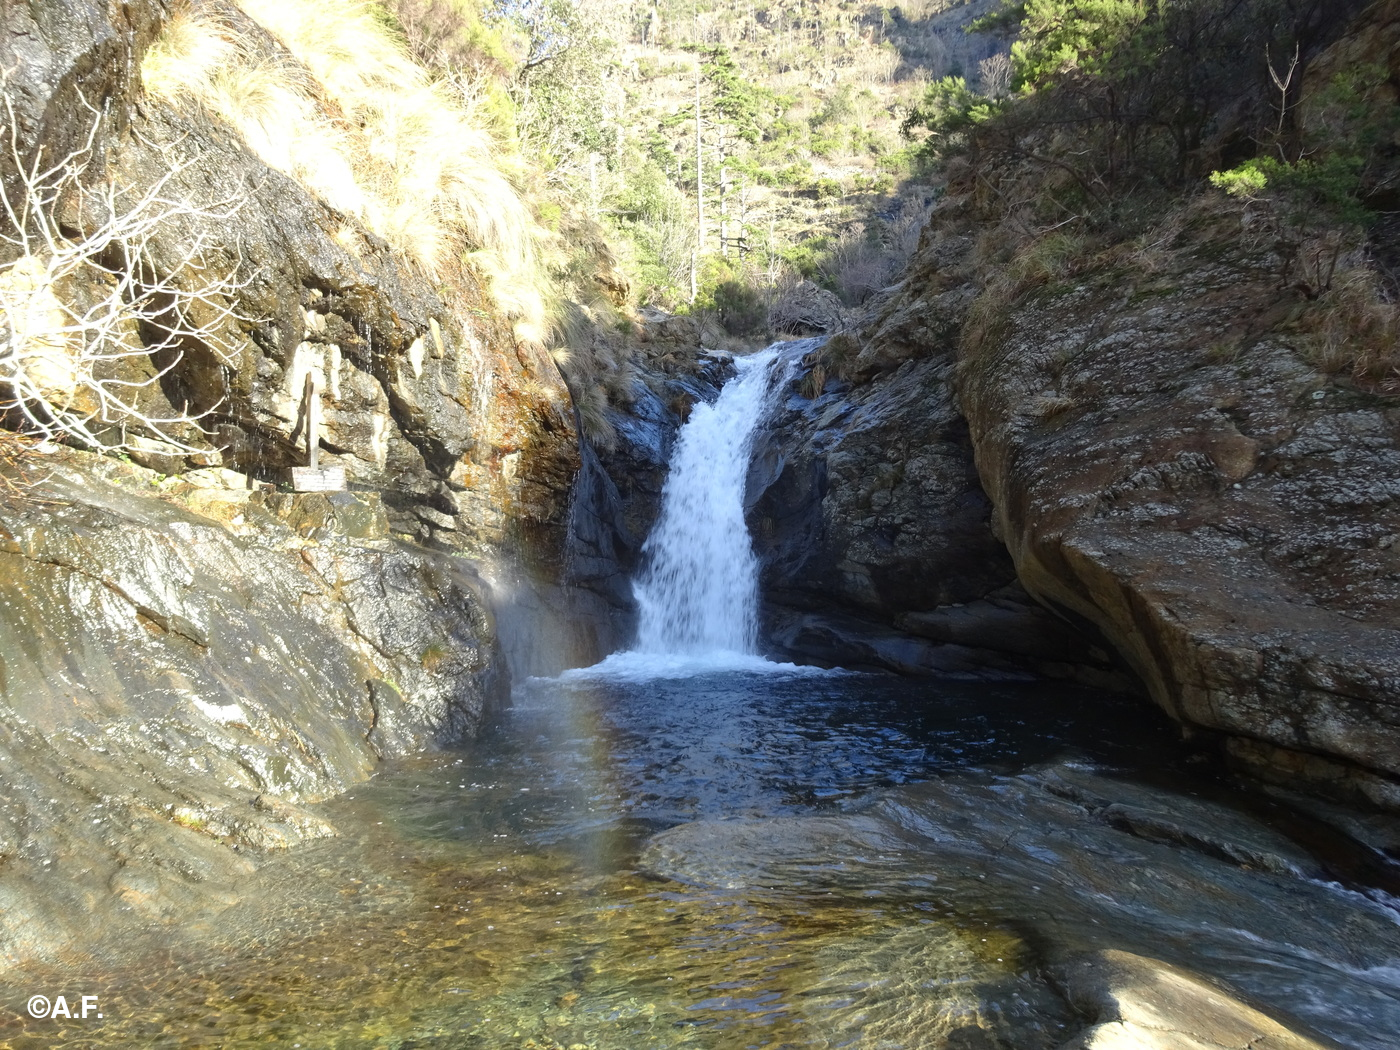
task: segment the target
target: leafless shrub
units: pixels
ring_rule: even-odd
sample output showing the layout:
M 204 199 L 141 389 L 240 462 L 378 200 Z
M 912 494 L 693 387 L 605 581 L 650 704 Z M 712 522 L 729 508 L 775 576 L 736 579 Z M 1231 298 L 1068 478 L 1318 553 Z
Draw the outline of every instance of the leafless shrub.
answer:
M 1000 52 L 978 62 L 978 67 L 982 93 L 989 98 L 1002 98 L 1010 93 L 1012 74 L 1012 66 L 1009 53 Z
M 227 335 L 239 318 L 231 304 L 242 286 L 234 275 L 211 275 L 204 257 L 213 246 L 211 233 L 237 213 L 236 199 L 199 206 L 173 193 L 169 186 L 186 165 L 175 164 L 143 193 L 121 187 L 113 180 L 84 185 L 101 116 L 97 111 L 84 146 L 50 164 L 39 149 L 28 162 L 23 156 L 9 95 L 5 95 L 12 176 L 0 189 L 0 246 L 6 261 L 0 264 L 0 409 L 18 429 L 46 438 L 64 437 L 97 447 L 131 448 L 128 426 L 184 452 L 200 451 L 187 438 L 207 412 L 153 415 L 141 405 L 143 391 L 159 383 L 196 346 L 227 362 L 236 352 Z M 154 261 L 154 243 L 173 222 L 190 231 L 174 260 Z
M 859 305 L 896 280 L 917 250 L 920 233 L 927 219 L 927 208 L 907 203 L 893 214 L 867 227 L 848 230 L 819 264 L 820 274 L 826 283 L 837 290 L 843 302 L 849 306 Z

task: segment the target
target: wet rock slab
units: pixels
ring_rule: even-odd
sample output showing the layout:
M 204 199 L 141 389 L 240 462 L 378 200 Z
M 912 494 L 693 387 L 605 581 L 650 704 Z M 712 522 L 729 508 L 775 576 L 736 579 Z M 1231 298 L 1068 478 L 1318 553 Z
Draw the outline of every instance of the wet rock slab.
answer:
M 1182 969 L 1145 957 L 1112 950 L 1085 957 L 1061 968 L 1056 977 L 1071 1001 L 1098 1022 L 1065 1046 L 1063 1050 L 1231 1050 L 1248 1047 L 1252 1050 L 1337 1050 L 1336 1045 L 1289 1030 L 1267 1014 L 1241 1001 L 1225 988 Z
M 507 682 L 482 587 L 466 562 L 389 540 L 383 512 L 371 496 L 276 497 L 184 485 L 179 501 L 158 498 L 161 479 L 152 473 L 75 456 L 53 458 L 42 478 L 0 500 L 0 893 L 0 962 L 52 956 L 53 951 L 121 921 L 175 921 L 194 908 L 218 908 L 236 899 L 239 884 L 267 852 L 335 831 L 305 807 L 365 778 L 380 759 L 472 733 L 484 710 L 504 699 Z

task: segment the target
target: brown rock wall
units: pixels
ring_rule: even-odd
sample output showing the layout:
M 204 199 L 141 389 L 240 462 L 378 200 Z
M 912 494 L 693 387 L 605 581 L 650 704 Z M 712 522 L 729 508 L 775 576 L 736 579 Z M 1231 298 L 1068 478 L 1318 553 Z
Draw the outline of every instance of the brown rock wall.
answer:
M 1314 367 L 1308 332 L 1287 319 L 1301 312 L 1295 293 L 1278 285 L 1276 261 L 1241 234 L 1234 211 L 1201 209 L 1171 248 L 1171 267 L 1153 273 L 1100 262 L 1005 304 L 1005 326 L 999 336 L 965 348 L 960 387 L 981 474 L 1022 583 L 1038 599 L 1092 623 L 1123 655 L 1161 706 L 1185 724 L 1360 766 L 1370 771 L 1365 794 L 1393 803 L 1400 769 L 1400 557 L 1393 538 L 1400 530 L 1400 405 Z

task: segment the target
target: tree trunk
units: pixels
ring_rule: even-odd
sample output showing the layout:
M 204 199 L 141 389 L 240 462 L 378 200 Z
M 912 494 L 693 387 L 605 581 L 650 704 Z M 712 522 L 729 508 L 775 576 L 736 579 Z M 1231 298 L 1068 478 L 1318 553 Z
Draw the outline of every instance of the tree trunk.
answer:
M 703 152 L 701 97 L 701 60 L 697 52 L 695 92 L 696 158 L 696 185 L 697 219 L 696 237 L 697 253 L 703 254 L 705 247 Z M 696 18 L 696 27 L 698 33 L 698 12 Z M 695 280 L 692 276 L 692 287 Z

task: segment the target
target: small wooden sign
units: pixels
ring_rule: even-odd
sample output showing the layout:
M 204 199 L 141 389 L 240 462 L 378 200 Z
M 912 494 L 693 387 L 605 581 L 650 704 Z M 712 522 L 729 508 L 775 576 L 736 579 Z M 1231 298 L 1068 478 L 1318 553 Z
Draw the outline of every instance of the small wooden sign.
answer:
M 342 491 L 346 489 L 346 477 L 344 467 L 337 465 L 322 467 L 291 467 L 293 489 L 298 492 Z

